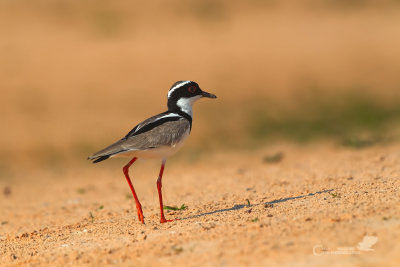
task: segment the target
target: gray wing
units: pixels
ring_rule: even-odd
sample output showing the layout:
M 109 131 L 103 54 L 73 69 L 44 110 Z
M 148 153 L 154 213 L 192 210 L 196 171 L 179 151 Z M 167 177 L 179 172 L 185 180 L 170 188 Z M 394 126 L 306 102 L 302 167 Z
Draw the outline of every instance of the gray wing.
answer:
M 188 131 L 190 127 L 190 123 L 185 119 L 174 121 L 169 121 L 162 124 L 156 127 L 151 130 L 128 138 L 124 140 L 121 140 L 119 145 L 125 150 L 142 150 L 156 148 L 163 146 L 172 146 L 178 143 Z
M 174 121 L 168 121 L 150 130 L 136 135 L 130 136 L 129 134 L 124 138 L 96 153 L 88 158 L 92 160 L 95 159 L 94 163 L 99 161 L 104 160 L 113 155 L 130 151 L 137 150 L 146 150 L 160 147 L 165 146 L 172 146 L 178 143 L 185 135 L 190 129 L 190 122 L 184 118 Z M 131 132 L 135 130 L 136 126 Z

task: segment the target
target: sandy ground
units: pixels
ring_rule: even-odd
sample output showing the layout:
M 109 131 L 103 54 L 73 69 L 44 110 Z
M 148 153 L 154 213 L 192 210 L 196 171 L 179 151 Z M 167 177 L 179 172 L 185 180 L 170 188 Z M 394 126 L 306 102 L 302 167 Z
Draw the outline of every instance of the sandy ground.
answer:
M 0 181 L 2 192 L 0 198 L 0 265 L 86 266 L 110 265 L 133 266 L 263 266 L 267 265 L 332 266 L 393 266 L 400 262 L 400 209 L 399 202 L 400 144 L 357 150 L 341 148 L 330 144 L 319 144 L 305 147 L 282 145 L 246 152 L 221 152 L 211 155 L 203 155 L 196 160 L 172 159 L 168 161 L 164 178 L 164 197 L 166 205 L 188 205 L 188 210 L 167 212 L 167 218 L 180 220 L 164 224 L 159 223 L 158 201 L 155 181 L 158 173 L 158 162 L 139 161 L 130 169 L 133 182 L 143 205 L 145 224 L 141 225 L 137 219 L 134 202 L 118 164 L 123 165 L 124 160 L 115 160 L 79 168 L 72 167 L 67 171 L 32 172 Z M 283 158 L 275 157 L 278 162 L 270 162 L 264 158 L 282 152 Z
M 301 147 L 284 144 L 259 148 L 252 152 L 243 140 L 257 141 L 246 130 L 254 114 L 267 114 L 282 106 L 275 114 L 295 112 L 299 100 L 306 105 L 315 99 L 352 94 L 369 95 L 378 102 L 396 104 L 399 98 L 400 40 L 400 7 L 392 1 L 350 1 L 358 5 L 339 8 L 328 4 L 348 1 L 325 1 L 328 5 L 316 6 L 317 1 L 130 1 L 125 3 L 114 1 L 58 1 L 44 0 L 37 6 L 27 2 L 7 0 L 0 3 L 0 122 L 4 129 L 0 134 L 0 265 L 88 266 L 111 265 L 141 266 L 168 265 L 181 266 L 291 265 L 390 266 L 400 262 L 399 192 L 400 144 L 377 146 L 361 150 L 348 149 L 329 143 Z M 164 111 L 166 93 L 170 85 L 179 79 L 194 79 L 205 90 L 218 95 L 217 101 L 204 101 L 196 106 L 194 131 L 181 153 L 167 161 L 163 187 L 165 204 L 173 206 L 187 205 L 189 209 L 167 213 L 167 217 L 181 220 L 160 225 L 156 181 L 160 163 L 151 161 L 138 161 L 131 170 L 134 184 L 143 205 L 146 225 L 138 223 L 134 201 L 122 172 L 123 160 L 114 160 L 95 165 L 84 161 L 85 156 L 116 140 L 144 118 Z M 394 127 L 380 130 L 398 139 Z M 222 147 L 236 147 L 237 151 L 222 151 Z M 238 143 L 248 150 L 239 152 Z M 276 154 L 280 152 L 284 155 L 280 161 Z

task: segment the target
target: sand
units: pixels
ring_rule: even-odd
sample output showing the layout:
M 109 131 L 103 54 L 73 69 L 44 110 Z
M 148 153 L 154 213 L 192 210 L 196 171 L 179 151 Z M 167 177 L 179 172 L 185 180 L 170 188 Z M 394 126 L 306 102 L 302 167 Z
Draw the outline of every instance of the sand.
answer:
M 305 146 L 281 144 L 244 152 L 217 152 L 203 155 L 196 160 L 172 159 L 167 162 L 163 186 L 165 204 L 172 206 L 188 205 L 186 210 L 166 211 L 166 219 L 180 219 L 160 225 L 156 180 L 159 162 L 143 161 L 136 162 L 131 169 L 132 180 L 143 206 L 145 225 L 138 221 L 135 206 L 121 169 L 126 161 L 118 159 L 94 165 L 71 166 L 70 170 L 25 173 L 10 179 L 1 180 L 0 210 L 0 266 L 28 265 L 33 266 L 93 266 L 108 265 L 131 266 L 294 266 L 383 266 L 396 266 L 400 261 L 400 209 L 399 202 L 400 144 L 394 144 L 358 150 L 339 147 L 333 144 L 324 143 Z M 272 157 L 281 152 L 282 157 Z
M 270 128 L 264 127 L 262 136 L 254 137 L 253 128 L 263 122 L 264 115 L 271 115 L 285 127 L 297 131 L 299 127 L 314 128 L 294 121 L 291 125 L 284 124 L 311 103 L 323 120 L 326 108 L 343 114 L 342 106 L 324 100 L 344 102 L 364 96 L 385 107 L 398 105 L 400 57 L 400 6 L 393 1 L 313 1 L 128 1 L 63 1 L 41 0 L 40 5 L 11 0 L 0 3 L 0 82 L 1 86 L 0 109 L 0 232 L 0 266 L 99 266 L 108 265 L 131 266 L 277 266 L 292 265 L 305 266 L 394 266 L 400 262 L 399 189 L 400 144 L 397 115 L 371 104 L 355 110 L 355 119 L 361 113 L 361 121 L 368 124 L 360 132 L 374 130 L 386 137 L 379 145 L 360 150 L 340 146 L 341 138 L 359 134 L 343 129 L 328 142 L 317 139 L 307 146 L 284 144 L 269 145 L 277 139 L 269 138 Z M 132 180 L 143 206 L 145 225 L 139 223 L 134 202 L 122 172 L 127 160 L 115 159 L 94 165 L 84 160 L 86 156 L 117 140 L 145 118 L 164 111 L 167 91 L 174 81 L 193 78 L 205 90 L 218 95 L 216 101 L 203 101 L 194 107 L 195 118 L 191 136 L 179 154 L 168 160 L 163 181 L 164 203 L 171 206 L 187 205 L 187 209 L 165 213 L 167 218 L 180 220 L 160 225 L 156 182 L 160 162 L 138 161 L 131 169 Z M 392 115 L 387 127 L 379 128 L 379 120 Z M 371 115 L 378 123 L 368 127 Z M 342 123 L 331 121 L 339 130 Z M 284 142 L 286 136 L 277 136 Z

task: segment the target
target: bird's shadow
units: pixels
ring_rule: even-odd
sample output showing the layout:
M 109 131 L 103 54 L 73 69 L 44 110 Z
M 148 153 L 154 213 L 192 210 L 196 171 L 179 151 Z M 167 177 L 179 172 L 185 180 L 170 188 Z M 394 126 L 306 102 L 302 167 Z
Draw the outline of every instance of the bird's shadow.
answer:
M 309 193 L 309 194 L 292 197 L 282 198 L 267 202 L 263 202 L 256 204 L 249 204 L 251 205 L 243 204 L 235 204 L 233 207 L 224 209 L 217 210 L 209 212 L 201 213 L 196 215 L 190 216 L 180 219 L 181 220 L 191 219 L 201 217 L 218 213 L 220 213 L 238 210 L 242 209 L 246 207 L 252 207 L 260 205 L 266 205 L 270 204 L 271 205 L 284 202 L 303 198 L 316 195 L 317 194 L 328 193 L 334 190 L 332 189 L 328 189 L 326 190 L 318 191 L 313 193 Z

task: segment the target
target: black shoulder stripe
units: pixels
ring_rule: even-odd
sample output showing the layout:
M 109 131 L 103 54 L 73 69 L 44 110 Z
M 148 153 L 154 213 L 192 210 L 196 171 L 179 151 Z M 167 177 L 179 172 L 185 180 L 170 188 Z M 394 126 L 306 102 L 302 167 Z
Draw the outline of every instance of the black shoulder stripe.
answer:
M 158 126 L 170 121 L 176 121 L 182 119 L 182 117 L 178 116 L 171 116 L 169 117 L 165 117 L 157 120 L 146 125 L 142 127 L 138 130 L 137 129 L 139 125 L 134 127 L 123 139 L 126 139 L 130 137 L 135 136 L 140 134 L 151 130 Z
M 125 139 L 130 136 L 134 136 L 133 135 L 138 127 L 140 125 L 135 126 L 130 132 L 129 130 L 128 134 L 122 139 Z

